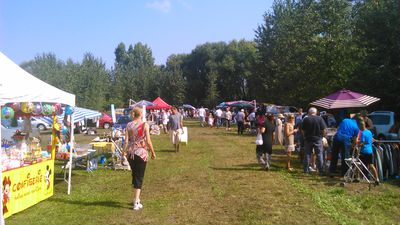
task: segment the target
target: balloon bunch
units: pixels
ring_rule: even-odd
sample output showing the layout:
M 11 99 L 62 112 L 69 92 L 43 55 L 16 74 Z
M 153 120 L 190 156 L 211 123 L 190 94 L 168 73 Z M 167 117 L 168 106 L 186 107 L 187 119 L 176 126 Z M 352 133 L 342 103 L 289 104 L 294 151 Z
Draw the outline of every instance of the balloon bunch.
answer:
M 20 112 L 27 114 L 31 114 L 35 116 L 43 115 L 44 116 L 49 116 L 54 114 L 57 115 L 62 115 L 64 111 L 61 104 L 59 103 L 52 104 L 50 103 L 39 103 L 25 102 L 21 103 L 15 102 L 17 103 L 10 103 L 1 108 L 1 119 L 4 120 L 12 120 L 17 113 Z M 69 115 L 73 114 L 74 110 L 74 108 L 70 106 L 66 106 L 65 109 L 65 115 Z

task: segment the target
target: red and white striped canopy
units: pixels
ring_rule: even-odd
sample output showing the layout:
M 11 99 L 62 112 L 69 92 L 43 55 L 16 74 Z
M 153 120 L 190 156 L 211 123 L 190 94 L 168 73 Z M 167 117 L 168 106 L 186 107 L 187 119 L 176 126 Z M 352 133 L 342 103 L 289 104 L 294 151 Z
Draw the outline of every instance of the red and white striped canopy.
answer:
M 343 89 L 328 96 L 315 101 L 310 104 L 316 106 L 321 107 L 327 109 L 350 108 L 354 108 L 365 107 L 371 104 L 380 100 L 379 98 L 374 97 Z

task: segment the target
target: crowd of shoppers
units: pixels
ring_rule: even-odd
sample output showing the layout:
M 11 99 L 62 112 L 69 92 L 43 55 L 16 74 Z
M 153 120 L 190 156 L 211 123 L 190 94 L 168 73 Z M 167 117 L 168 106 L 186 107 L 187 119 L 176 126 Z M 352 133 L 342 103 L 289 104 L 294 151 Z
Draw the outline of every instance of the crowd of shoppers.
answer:
M 344 118 L 339 124 L 334 135 L 328 145 L 327 132 L 328 127 L 336 126 L 336 121 L 332 115 L 325 112 L 319 112 L 312 106 L 305 115 L 300 108 L 297 113 L 289 113 L 285 115 L 278 113 L 266 113 L 261 110 L 236 109 L 232 112 L 231 108 L 211 110 L 200 107 L 199 109 L 190 111 L 174 108 L 168 110 L 152 111 L 148 117 L 163 128 L 164 133 L 169 133 L 176 152 L 179 152 L 180 137 L 183 133 L 183 117 L 190 117 L 198 118 L 201 127 L 219 128 L 224 127 L 229 131 L 232 124 L 237 124 L 237 135 L 243 135 L 245 131 L 255 132 L 260 139 L 257 143 L 256 150 L 256 159 L 263 170 L 270 170 L 272 161 L 273 145 L 282 146 L 286 155 L 286 168 L 289 172 L 293 171 L 292 157 L 294 152 L 299 152 L 303 172 L 307 174 L 317 171 L 320 176 L 328 174 L 332 176 L 337 173 L 337 167 L 339 155 L 341 159 L 341 166 L 340 175 L 344 176 L 348 169 L 345 159 L 351 157 L 355 146 L 360 148 L 360 159 L 372 172 L 374 181 L 379 184 L 377 171 L 372 161 L 373 124 L 365 111 L 351 118 Z M 156 158 L 149 134 L 149 126 L 141 121 L 141 110 L 137 108 L 132 111 L 133 122 L 128 123 L 125 140 L 127 140 L 123 148 L 132 169 L 132 183 L 134 190 L 133 206 L 136 211 L 143 207 L 140 201 L 140 194 L 146 166 L 148 151 L 150 151 L 152 158 Z M 327 146 L 331 146 L 330 164 L 327 168 Z

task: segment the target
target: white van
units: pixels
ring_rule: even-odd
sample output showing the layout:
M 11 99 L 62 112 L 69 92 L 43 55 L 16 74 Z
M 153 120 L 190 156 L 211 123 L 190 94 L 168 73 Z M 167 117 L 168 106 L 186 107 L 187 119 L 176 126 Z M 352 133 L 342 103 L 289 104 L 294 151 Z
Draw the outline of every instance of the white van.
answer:
M 389 132 L 391 128 L 395 125 L 396 121 L 395 120 L 395 113 L 390 111 L 376 111 L 371 113 L 367 116 L 373 121 L 374 126 L 376 130 L 377 138 L 380 139 L 384 139 L 388 140 L 399 139 L 400 135 L 398 130 L 397 133 L 391 133 Z

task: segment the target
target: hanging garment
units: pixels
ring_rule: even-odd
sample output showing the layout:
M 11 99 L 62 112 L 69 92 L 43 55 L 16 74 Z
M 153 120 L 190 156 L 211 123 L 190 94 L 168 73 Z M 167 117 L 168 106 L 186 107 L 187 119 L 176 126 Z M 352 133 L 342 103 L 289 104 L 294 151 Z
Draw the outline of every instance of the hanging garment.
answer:
M 374 145 L 373 147 L 374 151 L 374 158 L 375 166 L 377 170 L 379 179 L 381 182 L 383 179 L 383 175 L 382 164 L 381 160 L 380 153 L 379 154 L 380 150 L 379 147 Z

